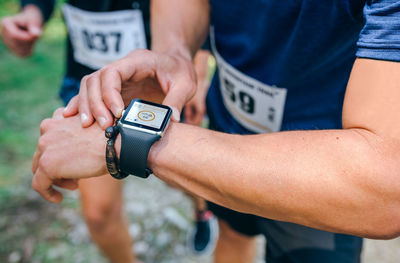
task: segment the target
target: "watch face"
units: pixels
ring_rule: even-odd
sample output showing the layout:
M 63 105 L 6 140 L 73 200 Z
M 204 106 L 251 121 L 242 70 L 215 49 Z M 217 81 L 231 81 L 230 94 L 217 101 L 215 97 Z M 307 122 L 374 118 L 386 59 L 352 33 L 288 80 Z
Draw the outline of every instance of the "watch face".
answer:
M 124 116 L 122 117 L 121 122 L 127 124 L 137 127 L 148 129 L 155 131 L 163 131 L 172 113 L 171 109 L 167 106 L 137 99 L 132 101 L 125 112 Z

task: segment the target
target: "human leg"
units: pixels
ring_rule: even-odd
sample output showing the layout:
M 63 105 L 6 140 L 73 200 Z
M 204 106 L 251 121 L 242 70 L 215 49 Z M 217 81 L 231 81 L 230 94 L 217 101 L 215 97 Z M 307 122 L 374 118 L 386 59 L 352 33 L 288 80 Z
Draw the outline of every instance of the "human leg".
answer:
M 220 233 L 216 248 L 214 254 L 214 261 L 217 263 L 249 263 L 254 262 L 256 254 L 256 242 L 255 237 L 247 236 L 236 231 L 231 228 L 226 222 L 222 220 L 218 220 Z
M 208 255 L 214 252 L 218 237 L 219 234 L 218 223 L 216 218 L 210 210 L 208 209 L 206 201 L 202 198 L 196 196 L 189 193 L 186 194 L 192 199 L 194 206 L 194 225 L 192 230 L 188 236 L 188 247 L 191 252 L 199 256 Z
M 216 263 L 249 263 L 254 262 L 256 254 L 256 235 L 260 234 L 258 227 L 258 223 L 259 217 L 253 215 L 240 213 L 218 205 L 208 202 L 209 209 L 217 216 L 219 224 L 219 237 L 215 251 L 214 256 Z
M 107 258 L 114 263 L 124 263 L 135 262 L 135 257 L 132 250 L 133 241 L 128 232 L 128 226 L 123 216 L 123 212 L 122 205 L 123 201 L 122 190 L 122 183 L 108 175 L 105 175 L 100 177 L 85 179 L 79 181 L 79 189 L 81 194 L 81 198 L 83 213 L 92 238 Z

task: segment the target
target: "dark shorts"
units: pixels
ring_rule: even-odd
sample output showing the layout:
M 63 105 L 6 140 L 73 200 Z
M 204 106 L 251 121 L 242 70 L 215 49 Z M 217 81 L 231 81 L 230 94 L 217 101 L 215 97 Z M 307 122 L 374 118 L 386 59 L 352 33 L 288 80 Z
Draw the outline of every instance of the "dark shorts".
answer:
M 265 236 L 267 241 L 266 248 L 266 263 L 359 263 L 362 247 L 362 239 L 358 237 L 327 232 L 291 223 L 272 220 L 249 214 L 240 213 L 210 202 L 208 202 L 209 209 L 220 219 L 229 224 L 231 228 L 240 233 L 249 236 L 261 235 Z M 222 131 L 213 121 L 210 117 L 210 129 Z
M 63 79 L 61 89 L 59 93 L 59 95 L 65 106 L 66 105 L 67 105 L 70 100 L 76 95 L 79 93 L 80 84 L 80 80 L 77 79 L 73 77 L 65 76 Z

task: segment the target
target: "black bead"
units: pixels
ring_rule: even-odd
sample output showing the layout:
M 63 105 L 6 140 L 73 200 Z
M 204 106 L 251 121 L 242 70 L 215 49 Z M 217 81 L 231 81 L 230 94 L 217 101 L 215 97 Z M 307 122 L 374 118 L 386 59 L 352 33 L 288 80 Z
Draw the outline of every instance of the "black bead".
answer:
M 113 138 L 115 136 L 116 132 L 115 128 L 113 127 L 115 126 L 111 126 L 107 128 L 106 127 L 105 133 L 105 137 L 109 139 Z

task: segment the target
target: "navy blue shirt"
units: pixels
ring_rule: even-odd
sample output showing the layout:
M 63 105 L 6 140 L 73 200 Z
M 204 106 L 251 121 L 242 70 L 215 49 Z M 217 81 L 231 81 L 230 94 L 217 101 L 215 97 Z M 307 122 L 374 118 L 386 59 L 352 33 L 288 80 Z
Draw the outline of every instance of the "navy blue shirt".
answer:
M 244 74 L 263 83 L 287 89 L 281 130 L 310 129 L 328 129 L 341 128 L 341 119 L 344 94 L 354 60 L 356 56 L 375 59 L 400 61 L 400 1 L 392 0 L 370 1 L 358 0 L 248 0 L 211 0 L 211 24 L 214 29 L 216 49 L 226 62 Z M 215 75 L 207 99 L 208 113 L 212 122 L 224 132 L 246 134 L 252 132 L 241 125 L 226 108 L 222 99 L 218 76 Z

